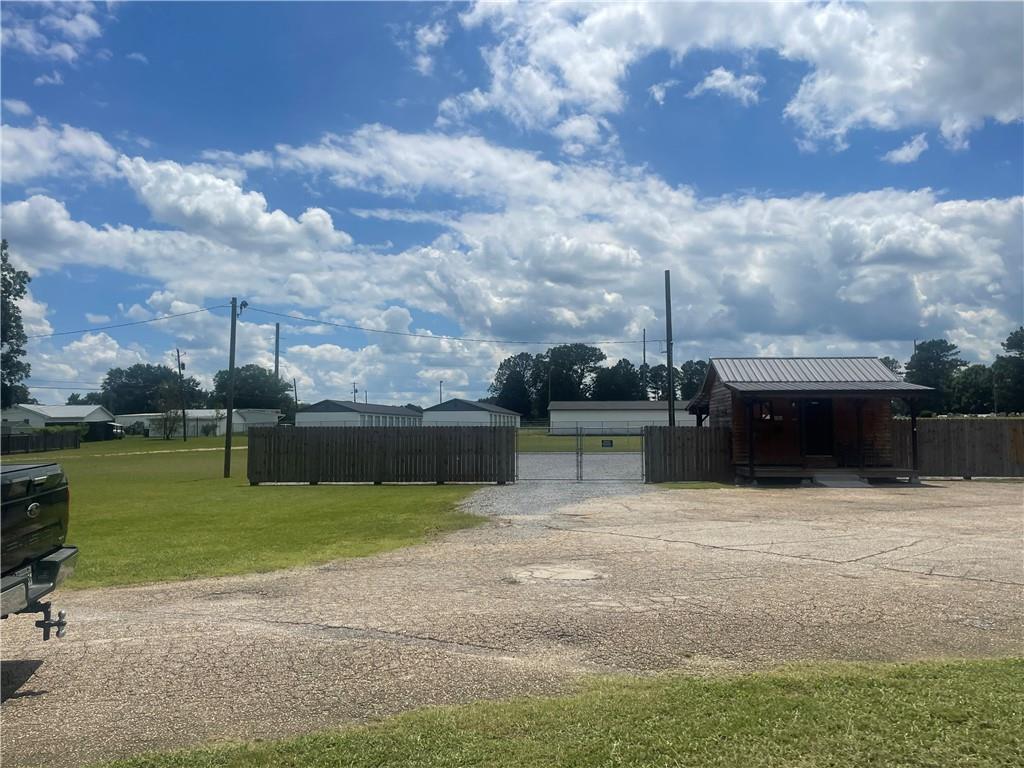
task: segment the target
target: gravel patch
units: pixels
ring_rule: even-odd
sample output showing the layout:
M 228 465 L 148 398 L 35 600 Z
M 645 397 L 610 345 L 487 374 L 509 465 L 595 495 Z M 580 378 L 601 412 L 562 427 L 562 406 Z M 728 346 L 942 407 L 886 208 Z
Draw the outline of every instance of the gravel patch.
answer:
M 72 619 L 67 640 L 41 643 L 29 617 L 8 618 L 3 627 L 3 766 L 64 766 L 217 740 L 282 737 L 377 718 L 412 708 L 510 696 L 558 693 L 588 674 L 649 674 L 672 669 L 698 674 L 761 668 L 792 660 L 882 660 L 1019 655 L 1024 647 L 1022 536 L 1024 484 L 950 482 L 911 487 L 667 490 L 626 483 L 527 483 L 481 489 L 465 507 L 490 518 L 488 524 L 383 555 L 273 573 L 128 588 L 65 592 L 56 598 Z

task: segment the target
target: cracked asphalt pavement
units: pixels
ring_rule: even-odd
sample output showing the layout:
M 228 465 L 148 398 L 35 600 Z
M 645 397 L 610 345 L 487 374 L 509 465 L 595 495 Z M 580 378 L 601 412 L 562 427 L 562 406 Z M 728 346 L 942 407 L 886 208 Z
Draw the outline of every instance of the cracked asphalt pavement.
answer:
M 41 643 L 29 616 L 3 621 L 3 761 L 5 766 L 65 766 L 212 741 L 281 737 L 381 717 L 411 708 L 517 695 L 558 694 L 586 674 L 741 671 L 793 660 L 883 660 L 1020 655 L 1024 649 L 1022 534 L 1024 530 L 1024 484 L 936 481 L 921 487 L 666 490 L 625 483 L 529 483 L 480 489 L 466 507 L 491 519 L 488 524 L 389 554 L 266 574 L 127 588 L 63 591 L 54 604 L 67 609 L 72 623 L 66 640 Z

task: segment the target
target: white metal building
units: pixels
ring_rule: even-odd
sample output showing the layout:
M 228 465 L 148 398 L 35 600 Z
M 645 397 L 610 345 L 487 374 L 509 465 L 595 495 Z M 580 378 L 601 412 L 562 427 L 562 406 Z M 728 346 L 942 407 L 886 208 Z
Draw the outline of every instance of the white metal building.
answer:
M 115 418 L 105 407 L 96 405 L 37 405 L 21 404 L 2 410 L 2 422 L 13 428 L 24 427 L 35 429 L 51 426 L 72 426 L 85 424 L 114 422 Z
M 552 401 L 549 405 L 549 434 L 556 435 L 576 434 L 578 428 L 585 434 L 641 434 L 644 426 L 668 426 L 668 401 Z M 696 426 L 696 417 L 686 411 L 687 401 L 675 401 L 676 426 Z
M 520 414 L 510 410 L 488 403 L 454 398 L 424 410 L 423 417 L 423 426 L 520 426 Z
M 421 426 L 424 418 L 420 412 L 403 406 L 390 406 L 328 399 L 302 408 L 296 414 L 295 427 L 310 426 Z
M 224 436 L 227 428 L 227 413 L 225 409 L 186 409 L 186 433 L 188 437 L 210 436 Z M 232 423 L 232 434 L 244 434 L 251 426 L 275 426 L 283 416 L 279 409 L 234 409 Z M 163 427 L 166 416 L 163 412 L 119 414 L 116 420 L 127 429 L 135 427 L 137 431 L 148 432 L 150 437 L 164 437 Z M 181 437 L 180 411 L 173 412 L 174 427 L 170 437 Z

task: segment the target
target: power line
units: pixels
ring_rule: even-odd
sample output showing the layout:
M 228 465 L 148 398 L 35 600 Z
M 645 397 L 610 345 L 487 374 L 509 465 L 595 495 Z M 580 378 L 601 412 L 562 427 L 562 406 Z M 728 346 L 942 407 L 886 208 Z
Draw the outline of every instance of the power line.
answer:
M 76 330 L 56 332 L 48 334 L 29 335 L 25 339 L 33 339 L 50 338 L 60 336 L 81 334 L 99 331 L 140 325 L 207 312 L 217 309 L 229 306 L 225 304 L 223 305 L 217 305 L 181 313 L 165 315 L 158 317 L 149 319 Z
M 585 341 L 510 340 L 506 339 L 491 339 L 464 337 L 440 334 L 430 334 L 372 328 L 350 324 L 338 323 L 329 321 L 290 315 L 273 311 L 255 308 L 250 306 L 249 311 L 262 313 L 268 315 L 320 325 L 325 325 L 349 330 L 408 337 L 457 341 L 471 343 L 481 343 L 515 345 L 561 345 L 578 343 L 592 345 L 633 344 L 639 344 L 643 343 L 641 339 Z

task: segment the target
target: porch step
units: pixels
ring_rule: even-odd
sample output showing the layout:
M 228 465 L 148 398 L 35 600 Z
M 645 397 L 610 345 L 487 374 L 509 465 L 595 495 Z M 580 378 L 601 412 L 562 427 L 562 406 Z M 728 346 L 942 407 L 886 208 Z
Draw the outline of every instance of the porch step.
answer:
M 821 487 L 838 488 L 867 488 L 871 486 L 866 480 L 851 472 L 831 471 L 822 472 L 820 471 L 814 474 L 813 479 L 813 484 Z

